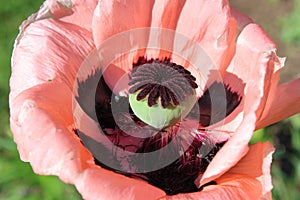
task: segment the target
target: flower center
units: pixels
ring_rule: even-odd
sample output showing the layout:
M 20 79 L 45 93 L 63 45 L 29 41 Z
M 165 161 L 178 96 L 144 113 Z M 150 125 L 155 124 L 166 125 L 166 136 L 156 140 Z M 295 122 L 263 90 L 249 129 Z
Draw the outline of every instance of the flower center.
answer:
M 181 193 L 200 191 L 204 188 L 197 188 L 194 182 L 199 175 L 203 174 L 209 164 L 219 149 L 223 146 L 226 141 L 215 140 L 209 133 L 215 130 L 208 130 L 204 128 L 210 124 L 215 123 L 230 114 L 239 104 L 241 99 L 238 93 L 231 91 L 229 87 L 220 82 L 212 84 L 203 94 L 198 100 L 194 101 L 184 118 L 171 125 L 162 128 L 158 130 L 154 127 L 150 126 L 137 115 L 130 103 L 130 97 L 118 96 L 114 95 L 105 82 L 103 77 L 101 77 L 97 87 L 95 103 L 97 118 L 100 126 L 103 131 L 101 137 L 106 138 L 105 140 L 98 141 L 91 139 L 87 147 L 92 152 L 95 157 L 95 163 L 105 168 L 127 176 L 142 179 L 155 186 L 160 188 L 170 195 Z M 196 88 L 195 79 L 190 73 L 181 66 L 171 62 L 170 59 L 158 60 L 148 60 L 142 57 L 137 62 L 133 64 L 133 69 L 131 73 L 130 88 L 131 95 L 136 93 L 135 99 L 139 95 L 138 102 L 145 102 L 146 107 L 153 108 L 157 106 L 161 107 L 163 111 L 176 107 L 177 108 L 191 96 L 193 96 L 192 91 Z M 219 110 L 213 111 L 213 99 L 218 98 L 217 103 L 225 101 L 225 107 L 216 107 L 221 109 L 225 109 L 225 116 L 219 114 Z M 160 163 L 164 163 L 171 157 L 175 159 L 161 167 Z M 136 137 L 140 135 L 147 135 L 146 132 L 151 132 L 150 137 Z M 196 126 L 190 127 L 188 121 L 196 122 Z M 224 98 L 218 94 L 225 90 L 226 95 Z M 155 152 L 150 158 L 147 154 Z M 85 97 L 84 92 L 81 96 L 79 90 L 79 96 Z M 214 181 L 210 184 L 217 184 Z M 180 84 L 184 82 L 187 84 Z
M 136 99 L 139 101 L 143 99 L 148 95 L 148 99 L 147 102 L 149 107 L 151 107 L 157 103 L 158 98 L 160 98 L 160 103 L 163 108 L 167 108 L 170 104 L 175 107 L 179 105 L 180 102 L 185 100 L 188 96 L 194 94 L 194 89 L 198 87 L 195 82 L 196 78 L 192 76 L 190 72 L 183 67 L 174 63 L 170 62 L 170 59 L 166 58 L 163 60 L 151 60 L 146 63 L 141 65 L 134 68 L 131 75 L 131 79 L 129 83 L 130 86 L 129 93 L 134 94 L 132 93 L 138 92 Z

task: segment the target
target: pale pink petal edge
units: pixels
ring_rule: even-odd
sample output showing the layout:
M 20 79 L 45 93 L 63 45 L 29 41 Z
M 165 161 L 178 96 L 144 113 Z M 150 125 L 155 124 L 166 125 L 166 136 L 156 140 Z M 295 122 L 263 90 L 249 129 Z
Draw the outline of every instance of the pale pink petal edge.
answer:
M 298 78 L 288 83 L 284 83 L 278 86 L 274 92 L 273 96 L 275 97 L 272 99 L 268 99 L 267 103 L 268 109 L 264 110 L 264 113 L 260 119 L 257 123 L 256 129 L 258 129 L 269 125 L 287 118 L 295 114 L 300 113 L 300 78 Z

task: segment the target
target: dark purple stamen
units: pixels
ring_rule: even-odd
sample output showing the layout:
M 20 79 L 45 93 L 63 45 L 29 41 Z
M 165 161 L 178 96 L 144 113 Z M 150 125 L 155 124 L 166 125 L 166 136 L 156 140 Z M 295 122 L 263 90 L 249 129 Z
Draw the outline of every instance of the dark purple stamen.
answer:
M 194 94 L 194 89 L 198 87 L 195 82 L 196 78 L 192 76 L 190 72 L 181 66 L 171 62 L 170 59 L 166 58 L 163 60 L 148 60 L 142 57 L 138 61 L 136 64 L 133 64 L 133 69 L 131 75 L 131 79 L 129 83 L 130 86 L 129 93 L 133 93 L 138 92 L 137 99 L 139 101 L 147 97 L 148 96 L 147 102 L 150 107 L 156 104 L 159 97 L 160 97 L 160 103 L 163 108 L 165 108 L 169 105 L 176 106 L 188 96 Z

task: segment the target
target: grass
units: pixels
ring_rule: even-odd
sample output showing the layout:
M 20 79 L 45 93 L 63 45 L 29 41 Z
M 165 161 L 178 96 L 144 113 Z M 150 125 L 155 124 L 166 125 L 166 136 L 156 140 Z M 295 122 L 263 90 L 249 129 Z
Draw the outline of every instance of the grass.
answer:
M 5 2 L 0 2 L 0 15 L 1 19 L 0 24 L 0 96 L 0 169 L 1 173 L 0 180 L 0 199 L 13 200 L 34 200 L 43 199 L 47 200 L 66 199 L 82 199 L 73 186 L 64 184 L 56 177 L 42 176 L 34 174 L 30 165 L 20 161 L 17 149 L 9 129 L 9 118 L 8 99 L 9 87 L 8 83 L 10 74 L 10 61 L 13 44 L 18 32 L 18 27 L 24 19 L 37 10 L 43 1 L 40 0 L 13 0 Z M 273 197 L 278 200 L 285 199 L 297 199 L 300 195 L 298 191 L 300 191 L 300 122 L 300 116 L 298 115 L 279 123 L 258 131 L 253 135 L 252 143 L 259 141 L 271 141 L 276 147 L 272 169 L 273 182 L 274 186 L 273 193 Z M 281 35 L 283 40 L 288 43 L 295 43 L 300 45 L 300 11 L 300 1 L 298 0 L 294 8 L 294 11 L 280 21 L 283 26 Z M 276 0 L 277 3 L 281 1 Z
M 283 40 L 289 43 L 292 43 L 297 45 L 300 46 L 300 0 L 295 0 L 293 11 L 290 13 L 285 17 L 280 20 L 280 23 L 282 27 L 282 29 L 280 33 Z

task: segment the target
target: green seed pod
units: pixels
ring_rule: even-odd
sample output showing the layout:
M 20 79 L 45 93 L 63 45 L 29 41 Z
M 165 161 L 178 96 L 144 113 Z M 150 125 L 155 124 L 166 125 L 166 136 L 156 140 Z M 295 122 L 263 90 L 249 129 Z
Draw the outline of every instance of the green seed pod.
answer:
M 179 121 L 181 120 L 190 112 L 194 105 L 196 101 L 196 95 L 194 91 L 194 95 L 188 95 L 184 101 L 179 102 L 179 105 L 175 106 L 175 107 L 170 104 L 165 108 L 163 108 L 161 104 L 157 103 L 150 107 L 147 102 L 147 98 L 144 99 L 139 101 L 137 99 L 137 93 L 130 94 L 129 97 L 129 102 L 132 109 L 136 116 L 141 120 L 147 124 L 159 130 L 169 126 L 171 126 L 175 124 Z

